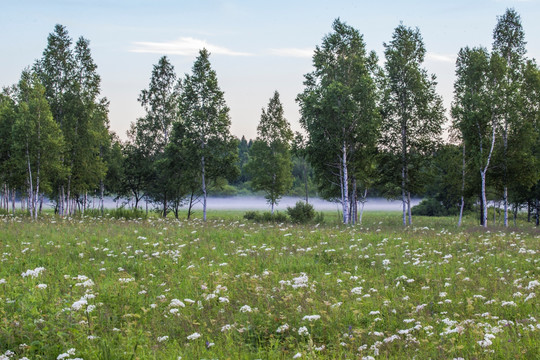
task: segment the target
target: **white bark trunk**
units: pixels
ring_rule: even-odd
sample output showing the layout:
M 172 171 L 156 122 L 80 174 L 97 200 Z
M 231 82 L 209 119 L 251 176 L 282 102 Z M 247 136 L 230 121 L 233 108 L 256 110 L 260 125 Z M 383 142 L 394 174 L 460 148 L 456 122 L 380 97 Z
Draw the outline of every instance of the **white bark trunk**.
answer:
M 364 191 L 364 194 L 361 201 L 361 208 L 359 218 L 359 224 L 362 224 L 362 220 L 364 209 L 365 203 L 367 200 L 367 195 L 368 191 L 367 187 Z
M 343 223 L 348 224 L 349 217 L 348 210 L 349 203 L 348 194 L 348 183 L 347 160 L 347 151 L 346 144 L 347 143 L 343 142 L 342 154 L 343 182 L 343 196 L 342 200 L 343 216 Z

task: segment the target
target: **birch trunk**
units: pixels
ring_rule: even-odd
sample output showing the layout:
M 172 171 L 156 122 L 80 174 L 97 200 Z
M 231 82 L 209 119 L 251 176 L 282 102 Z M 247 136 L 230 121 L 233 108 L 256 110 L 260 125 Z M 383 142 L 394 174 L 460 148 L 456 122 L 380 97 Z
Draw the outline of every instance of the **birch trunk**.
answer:
M 359 218 L 359 224 L 362 224 L 362 220 L 364 209 L 365 203 L 367 200 L 367 195 L 368 191 L 367 187 L 364 191 L 364 194 L 361 201 L 361 208 Z
M 346 143 L 343 141 L 342 154 L 343 179 L 343 197 L 342 201 L 343 213 L 343 220 L 344 224 L 348 224 L 349 217 L 348 208 L 349 204 L 348 191 L 348 183 L 347 160 L 347 152 Z
M 32 203 L 29 207 L 30 215 L 32 219 L 34 219 L 33 206 L 33 183 L 31 165 L 28 146 L 28 142 L 27 144 L 26 151 L 27 160 L 28 174 L 29 188 L 28 186 L 29 191 L 28 195 L 29 199 Z

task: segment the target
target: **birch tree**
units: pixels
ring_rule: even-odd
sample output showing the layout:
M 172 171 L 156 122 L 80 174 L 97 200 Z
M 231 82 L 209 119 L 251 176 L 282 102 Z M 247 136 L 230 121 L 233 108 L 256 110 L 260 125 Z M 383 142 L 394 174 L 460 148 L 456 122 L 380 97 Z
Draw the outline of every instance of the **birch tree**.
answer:
M 38 201 L 41 193 L 50 193 L 51 181 L 56 174 L 62 173 L 61 155 L 63 150 L 63 137 L 59 127 L 53 119 L 50 109 L 44 94 L 45 90 L 36 75 L 25 71 L 22 75 L 18 88 L 17 116 L 13 128 L 13 154 L 17 161 L 18 168 L 22 170 L 25 174 L 30 215 L 33 219 L 37 219 L 38 213 Z
M 509 145 L 512 141 L 511 137 L 513 132 L 520 132 L 518 128 L 523 125 L 519 116 L 519 103 L 520 90 L 522 79 L 522 71 L 524 64 L 524 56 L 526 52 L 525 45 L 525 37 L 519 14 L 513 9 L 507 9 L 504 15 L 498 17 L 498 21 L 493 33 L 493 52 L 499 55 L 504 61 L 504 75 L 501 86 L 502 91 L 501 96 L 501 129 L 502 143 L 503 193 L 504 219 L 504 226 L 508 226 L 508 210 L 509 198 L 508 189 L 510 180 L 509 175 L 509 160 L 511 149 Z M 521 142 L 525 139 L 521 138 Z
M 350 209 L 356 207 L 356 202 L 350 204 L 351 194 L 353 198 L 355 168 L 365 153 L 371 151 L 378 136 L 379 114 L 377 104 L 377 91 L 373 75 L 376 67 L 377 58 L 374 52 L 367 53 L 362 35 L 354 28 L 337 19 L 332 26 L 333 32 L 324 37 L 321 46 L 317 46 L 313 58 L 314 71 L 305 75 L 305 90 L 297 97 L 301 110 L 301 124 L 308 134 L 307 150 L 313 166 L 321 194 L 327 199 L 338 198 L 341 203 L 344 225 L 354 221 Z
M 187 74 L 183 80 L 179 82 L 180 99 L 179 106 L 180 115 L 185 127 L 187 146 L 191 149 L 191 153 L 198 159 L 200 174 L 203 208 L 203 220 L 206 221 L 207 215 L 207 203 L 209 183 L 223 177 L 230 179 L 237 177 L 238 171 L 236 166 L 237 154 L 237 142 L 230 133 L 231 121 L 229 115 L 229 109 L 226 104 L 223 91 L 219 88 L 216 71 L 212 69 L 209 59 L 210 53 L 205 49 L 201 49 L 194 63 L 191 75 Z
M 399 171 L 401 175 L 400 185 L 403 208 L 403 226 L 407 224 L 408 213 L 408 225 L 412 224 L 410 197 L 416 181 L 411 175 L 420 169 L 419 162 L 432 152 L 440 137 L 444 115 L 441 97 L 435 92 L 436 80 L 434 75 L 430 75 L 421 67 L 425 57 L 426 51 L 419 29 L 412 29 L 400 24 L 394 31 L 391 42 L 384 44 L 386 63 L 385 61 L 384 97 L 382 103 L 383 119 L 381 145 L 382 149 L 400 158 Z
M 481 225 L 487 228 L 487 208 L 486 185 L 487 174 L 490 167 L 495 146 L 499 111 L 496 100 L 500 94 L 501 60 L 497 55 L 490 56 L 485 48 L 471 48 L 466 47 L 460 50 L 456 64 L 456 81 L 454 85 L 454 100 L 452 108 L 452 114 L 454 121 L 454 127 L 459 130 L 466 155 L 473 162 L 475 170 L 479 172 L 481 187 L 480 201 L 481 205 Z

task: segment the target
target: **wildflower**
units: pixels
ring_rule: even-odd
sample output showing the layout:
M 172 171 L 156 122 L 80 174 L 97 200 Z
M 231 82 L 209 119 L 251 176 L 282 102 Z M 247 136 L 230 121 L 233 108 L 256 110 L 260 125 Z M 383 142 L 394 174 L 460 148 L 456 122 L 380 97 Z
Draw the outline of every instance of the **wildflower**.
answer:
M 169 307 L 185 307 L 185 304 L 181 301 L 178 299 L 172 299 L 169 305 Z
M 169 336 L 161 336 L 163 337 L 158 337 L 157 340 L 159 342 L 163 342 L 168 340 L 169 338 Z
M 245 305 L 240 308 L 240 312 L 244 313 L 248 312 L 252 312 L 252 308 L 248 305 Z
M 361 287 L 356 287 L 352 289 L 351 292 L 353 294 L 360 295 L 362 293 L 362 289 L 364 288 Z
M 47 288 L 47 284 L 38 284 L 36 287 L 39 289 L 45 289 Z
M 315 321 L 319 319 L 320 319 L 320 315 L 307 315 L 305 316 L 304 316 L 302 320 L 306 320 L 310 322 Z
M 70 356 L 74 355 L 76 350 L 74 348 L 69 348 L 71 349 L 67 350 L 68 351 L 57 356 L 57 360 L 60 360 L 65 358 L 69 358 Z
M 298 329 L 298 334 L 302 336 L 309 336 L 309 332 L 307 328 L 308 327 L 303 326 Z
M 299 352 L 293 356 L 293 359 L 296 359 L 302 357 L 302 354 Z
M 278 327 L 279 328 L 275 331 L 278 333 L 282 333 L 288 330 L 289 329 L 289 325 L 286 323 L 282 325 Z
M 223 326 L 222 325 L 221 332 L 224 332 L 232 329 L 232 326 L 229 324 L 227 324 Z
M 24 271 L 21 275 L 23 278 L 26 277 L 30 276 L 34 278 L 40 275 L 46 269 L 43 267 L 38 267 L 33 270 L 30 269 L 25 272 Z
M 197 332 L 194 333 L 188 336 L 187 337 L 188 340 L 195 340 L 201 337 L 201 334 Z
M 87 301 L 84 297 L 82 298 L 74 303 L 73 303 L 71 308 L 76 311 L 80 310 L 83 306 L 87 305 Z

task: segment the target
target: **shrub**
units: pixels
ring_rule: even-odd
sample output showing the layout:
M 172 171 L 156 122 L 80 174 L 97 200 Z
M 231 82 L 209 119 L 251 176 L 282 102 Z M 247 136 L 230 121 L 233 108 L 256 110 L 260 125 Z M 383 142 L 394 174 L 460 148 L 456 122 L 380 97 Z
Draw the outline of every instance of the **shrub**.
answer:
M 287 207 L 287 212 L 291 218 L 292 222 L 302 224 L 310 222 L 314 220 L 316 214 L 312 205 L 308 203 L 302 201 L 298 201 L 294 207 Z
M 244 214 L 244 218 L 247 220 L 252 220 L 256 222 L 274 222 L 279 223 L 288 221 L 287 215 L 282 213 L 276 212 L 273 214 L 270 212 L 266 212 L 260 213 L 256 211 L 249 211 Z
M 427 216 L 444 216 L 448 215 L 448 210 L 437 200 L 432 198 L 428 198 L 422 200 L 419 204 L 411 208 L 412 215 Z
M 256 220 L 256 219 L 259 215 L 259 213 L 255 211 L 248 211 L 243 215 L 244 219 L 249 220 Z

